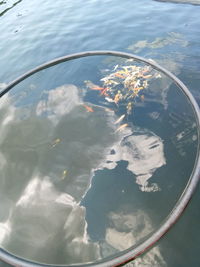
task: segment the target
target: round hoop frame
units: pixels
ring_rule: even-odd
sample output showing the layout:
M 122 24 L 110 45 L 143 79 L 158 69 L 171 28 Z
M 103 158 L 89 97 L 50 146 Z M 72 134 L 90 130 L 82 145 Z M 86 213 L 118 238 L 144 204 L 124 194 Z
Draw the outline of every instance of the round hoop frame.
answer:
M 181 196 L 170 213 L 159 228 L 151 234 L 148 238 L 138 245 L 130 248 L 124 251 L 120 252 L 115 256 L 109 257 L 92 264 L 76 265 L 62 265 L 64 267 L 74 266 L 79 267 L 89 267 L 93 266 L 100 267 L 108 267 L 121 266 L 129 261 L 133 260 L 147 250 L 152 246 L 172 227 L 183 212 L 190 200 L 198 183 L 200 175 L 200 148 L 198 143 L 197 155 L 193 171 L 185 188 Z M 61 57 L 48 62 L 41 65 L 27 72 L 10 83 L 8 85 L 0 94 L 0 98 L 12 89 L 16 85 L 30 76 L 42 70 L 66 61 L 91 56 L 98 56 L 102 55 L 106 56 L 116 56 L 143 62 L 151 66 L 155 69 L 163 73 L 167 76 L 172 79 L 175 84 L 180 88 L 187 98 L 191 105 L 193 109 L 196 119 L 197 123 L 198 135 L 198 139 L 200 139 L 200 111 L 199 107 L 194 98 L 188 89 L 177 77 L 167 70 L 156 63 L 150 60 L 129 53 L 114 51 L 106 51 L 90 51 L 73 54 Z M 19 267 L 48 267 L 52 266 L 56 267 L 60 267 L 61 265 L 43 264 L 38 263 L 29 261 L 29 260 L 18 257 L 1 248 L 0 249 L 0 259 L 14 266 Z

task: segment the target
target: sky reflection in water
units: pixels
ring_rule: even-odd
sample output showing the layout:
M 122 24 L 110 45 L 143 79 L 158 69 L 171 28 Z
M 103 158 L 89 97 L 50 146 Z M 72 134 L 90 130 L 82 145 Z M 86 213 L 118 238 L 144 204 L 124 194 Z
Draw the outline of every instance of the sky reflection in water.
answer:
M 0 167 L 2 175 L 0 180 L 1 202 L 5 208 L 0 211 L 0 239 L 2 246 L 13 253 L 29 259 L 41 262 L 64 264 L 93 262 L 101 258 L 114 254 L 135 244 L 155 229 L 157 225 L 149 215 L 149 211 L 136 205 L 127 207 L 129 203 L 129 195 L 127 194 L 128 201 L 117 208 L 104 212 L 106 223 L 104 223 L 105 232 L 100 240 L 94 240 L 90 228 L 91 220 L 86 216 L 91 207 L 88 200 L 93 189 L 92 178 L 95 182 L 97 172 L 103 175 L 106 170 L 110 176 L 115 177 L 115 170 L 121 162 L 126 162 L 125 171 L 132 172 L 133 190 L 139 194 L 162 194 L 159 180 L 151 182 L 151 178 L 158 169 L 168 164 L 165 152 L 164 140 L 150 129 L 144 128 L 139 120 L 137 126 L 137 110 L 142 110 L 149 105 L 155 105 L 154 110 L 147 110 L 146 114 L 153 121 L 157 120 L 162 122 L 162 111 L 168 109 L 168 92 L 172 82 L 163 76 L 161 80 L 154 81 L 145 94 L 145 101 L 137 101 L 129 119 L 133 119 L 132 124 L 117 132 L 119 125 L 115 124 L 116 120 L 122 115 L 118 105 L 106 103 L 98 104 L 106 101 L 99 99 L 98 93 L 87 90 L 83 84 L 81 89 L 75 85 L 63 85 L 47 91 L 30 105 L 31 109 L 25 114 L 27 107 L 18 103 L 24 103 L 23 97 L 28 99 L 30 93 L 24 94 L 19 90 L 16 95 L 11 93 L 1 98 L 1 109 L 0 122 L 1 128 L 0 145 L 1 149 L 0 158 Z M 165 264 L 164 260 L 157 246 L 145 260 L 150 264 L 159 262 Z M 89 105 L 95 112 L 88 112 L 84 105 Z M 22 96 L 21 101 L 17 100 L 18 93 Z M 30 88 L 36 90 L 32 82 Z M 141 261 L 136 260 L 134 267 Z M 158 88 L 162 89 L 158 96 Z M 182 138 L 179 131 L 178 139 Z M 97 96 L 91 98 L 91 93 Z M 122 185 L 124 177 L 120 178 Z M 139 118 L 143 118 L 142 114 Z

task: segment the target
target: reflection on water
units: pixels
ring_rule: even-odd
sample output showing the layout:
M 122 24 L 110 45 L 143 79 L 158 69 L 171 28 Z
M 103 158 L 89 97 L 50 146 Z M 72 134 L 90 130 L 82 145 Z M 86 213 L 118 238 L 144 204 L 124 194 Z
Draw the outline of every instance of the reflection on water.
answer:
M 168 32 L 164 37 L 162 36 L 157 37 L 152 41 L 148 41 L 147 39 L 138 41 L 131 44 L 127 47 L 127 49 L 134 53 L 141 53 L 139 52 L 145 53 L 146 57 L 150 58 L 152 61 L 152 58 L 162 66 L 163 66 L 177 76 L 180 72 L 181 68 L 183 64 L 182 63 L 184 60 L 186 56 L 184 52 L 182 52 L 183 49 L 189 46 L 189 42 L 188 42 L 183 34 L 176 32 Z M 169 49 L 168 53 L 164 52 L 167 49 Z M 163 87 L 159 89 L 163 90 Z M 171 49 L 174 48 L 173 50 Z
M 51 263 L 57 261 L 55 262 L 61 263 L 65 261 L 69 263 L 77 262 L 92 261 L 99 258 L 99 252 L 98 245 L 94 243 L 90 243 L 87 236 L 85 217 L 85 209 L 77 204 L 71 195 L 57 191 L 55 187 L 52 183 L 50 177 L 46 177 L 34 176 L 28 184 L 20 198 L 14 206 L 11 214 L 8 219 L 7 225 L 10 225 L 10 233 L 7 234 L 2 241 L 3 244 L 8 250 L 13 251 L 17 254 L 34 260 Z M 59 261 L 59 255 L 62 255 L 62 259 Z
M 137 258 L 133 261 L 124 265 L 127 267 L 140 267 L 145 266 L 150 267 L 154 266 L 155 267 L 167 267 L 168 265 L 164 258 L 160 249 L 159 250 L 159 246 L 155 246 L 157 247 L 154 247 L 146 254 Z
M 127 213 L 122 210 L 118 212 L 111 212 L 108 216 L 109 223 L 109 228 L 106 229 L 106 237 L 105 237 L 107 244 L 108 244 L 117 250 L 124 250 L 128 248 L 132 245 L 137 243 L 143 237 L 144 237 L 153 230 L 152 224 L 147 214 L 143 210 L 139 210 L 133 213 Z M 134 262 L 127 264 L 127 266 L 132 267 L 141 266 L 141 264 L 149 266 L 163 266 L 161 267 L 167 266 L 159 248 L 160 247 L 154 247 L 149 254 L 145 255 L 141 258 L 136 259 Z
M 115 145 L 112 149 L 112 153 L 107 158 L 107 163 L 103 166 L 104 168 L 113 169 L 117 166 L 117 162 L 123 160 L 128 162 L 127 169 L 133 173 L 136 177 L 136 182 L 140 187 L 141 190 L 147 192 L 160 190 L 159 189 L 158 185 L 154 183 L 150 186 L 148 181 L 152 176 L 156 169 L 166 164 L 166 160 L 164 154 L 164 148 L 162 140 L 154 134 L 146 130 L 137 130 L 135 129 L 134 133 L 124 137 L 121 143 Z
M 41 115 L 45 114 L 48 118 L 54 122 L 62 116 L 62 115 L 70 113 L 75 107 L 76 106 L 82 104 L 78 94 L 78 88 L 72 85 L 68 87 L 64 86 L 57 88 L 46 93 L 47 95 L 47 99 L 39 101 L 36 108 L 36 113 L 37 115 Z
M 147 57 L 154 62 L 156 62 L 163 66 L 177 76 L 180 72 L 184 58 L 186 57 L 184 53 L 178 52 L 172 52 L 171 48 L 168 53 L 162 53 L 163 50 L 169 47 L 174 47 L 176 51 L 178 46 L 179 50 L 183 49 L 189 45 L 188 41 L 185 39 L 184 35 L 176 32 L 169 32 L 166 36 L 162 37 L 157 37 L 152 41 L 145 40 L 141 40 L 128 46 L 127 49 L 135 53 L 145 52 L 146 56 Z M 163 105 L 166 110 L 168 105 L 167 97 L 170 86 L 173 82 L 165 76 L 162 76 L 162 79 L 159 80 L 160 84 L 156 86 L 157 90 L 152 86 L 149 90 L 153 97 L 153 101 L 159 102 Z
M 166 46 L 174 44 L 179 45 L 183 47 L 188 46 L 188 42 L 184 37 L 182 34 L 175 32 L 170 32 L 164 37 L 156 37 L 154 41 L 150 42 L 149 42 L 146 40 L 142 40 L 135 43 L 129 46 L 128 45 L 128 50 L 130 50 L 134 52 L 135 53 L 137 53 L 144 49 L 148 48 L 149 49 L 155 49 L 162 48 Z
M 21 85 L 1 98 L 0 113 L 0 169 L 1 173 L 0 186 L 1 203 L 0 212 L 0 240 L 2 247 L 15 254 L 36 261 L 53 264 L 65 264 L 94 262 L 135 245 L 152 232 L 160 223 L 177 198 L 176 183 L 173 179 L 176 173 L 168 177 L 167 169 L 171 156 L 181 143 L 186 140 L 181 149 L 185 151 L 186 144 L 193 145 L 195 141 L 196 124 L 189 132 L 190 125 L 186 116 L 182 120 L 176 111 L 165 114 L 170 105 L 168 102 L 169 92 L 175 93 L 177 89 L 172 88 L 171 83 L 164 75 L 160 75 L 146 66 L 133 65 L 132 61 L 119 64 L 111 61 L 106 68 L 104 62 L 99 69 L 99 77 L 88 75 L 86 69 L 84 74 L 87 80 L 80 78 L 76 85 L 63 83 L 55 88 L 51 86 L 38 89 L 37 81 L 39 74 L 35 80 Z M 149 264 L 166 266 L 159 248 L 155 248 L 144 260 Z M 163 197 L 163 215 L 154 221 L 157 211 L 155 203 Z M 166 124 L 174 131 L 167 136 L 160 131 L 161 125 L 165 128 Z M 44 71 L 41 77 L 49 81 L 49 76 Z M 173 196 L 168 200 L 170 188 L 174 189 Z M 86 66 L 80 60 L 76 66 Z M 184 158 L 183 152 L 178 154 Z M 140 264 L 139 259 L 134 264 Z
M 143 211 L 139 210 L 134 213 L 127 213 L 122 210 L 123 211 L 115 212 L 110 212 L 108 215 L 108 221 L 109 226 L 106 230 L 106 236 L 105 238 L 107 243 L 113 247 L 118 250 L 124 250 L 128 248 L 132 245 L 137 243 L 141 238 L 146 236 L 147 234 L 153 230 L 149 217 Z
M 33 67 L 51 59 L 67 54 L 79 51 L 103 49 L 126 51 L 126 47 L 141 40 L 148 45 L 154 47 L 146 47 L 138 52 L 141 56 L 154 59 L 180 77 L 190 89 L 200 103 L 198 88 L 199 80 L 199 6 L 193 6 L 188 3 L 199 4 L 199 0 L 140 1 L 118 1 L 118 5 L 113 5 L 113 1 L 84 1 L 66 1 L 65 6 L 62 1 L 39 1 L 23 1 L 12 8 L 1 17 L 1 63 L 1 82 L 9 81 Z M 136 131 L 143 131 L 145 126 L 149 131 L 141 133 L 145 136 L 155 136 L 163 145 L 164 155 L 166 159 L 166 164 L 156 170 L 148 181 L 149 185 L 156 183 L 162 190 L 157 192 L 147 193 L 142 192 L 135 183 L 136 177 L 130 172 L 130 179 L 133 183 L 125 187 L 126 177 L 119 166 L 111 170 L 105 169 L 115 175 L 110 186 L 110 190 L 115 187 L 111 194 L 116 203 L 119 198 L 119 203 L 128 195 L 134 195 L 134 199 L 131 203 L 132 207 L 139 201 L 141 205 L 138 209 L 146 212 L 151 219 L 162 213 L 167 213 L 171 209 L 166 209 L 167 203 L 181 192 L 184 185 L 183 180 L 189 177 L 191 168 L 186 166 L 192 166 L 197 143 L 195 139 L 195 131 L 192 127 L 194 120 L 181 111 L 181 103 L 175 103 L 177 110 L 171 110 L 173 105 L 169 108 L 169 103 L 173 100 L 166 98 L 170 90 L 166 89 L 161 97 L 160 91 L 155 95 L 158 106 L 148 94 L 145 95 L 145 103 L 137 102 L 134 117 L 134 124 L 139 126 Z M 8 169 L 6 174 L 1 179 L 7 180 L 8 198 L 4 194 L 0 199 L 2 206 L 0 210 L 0 221 L 2 232 L 10 234 L 11 229 L 7 219 L 12 212 L 12 208 L 22 195 L 31 180 L 24 178 L 32 174 L 34 168 L 38 163 L 42 166 L 42 155 L 46 156 L 45 149 L 51 151 L 52 160 L 43 160 L 46 164 L 45 171 L 39 166 L 40 172 L 34 174 L 40 179 L 46 177 L 46 181 L 51 182 L 59 194 L 66 193 L 63 185 L 70 176 L 69 167 L 57 159 L 60 167 L 52 163 L 56 158 L 55 154 L 62 148 L 64 142 L 57 133 L 49 133 L 54 116 L 57 125 L 56 113 L 51 115 L 48 107 L 47 110 L 48 116 L 53 118 L 42 128 L 44 120 L 34 119 L 36 112 L 31 115 L 37 129 L 28 141 L 30 146 L 20 141 L 20 148 L 15 153 L 5 154 L 0 148 L 0 168 Z M 199 266 L 199 260 L 197 256 L 200 239 L 198 234 L 199 202 L 198 193 L 183 218 L 175 228 L 173 233 L 169 233 L 165 239 L 158 243 L 162 250 L 154 248 L 145 255 L 126 266 L 165 266 L 161 258 L 164 258 L 169 266 Z M 6 135 L 13 115 L 21 119 L 30 117 L 29 107 L 24 109 L 25 113 L 15 114 L 16 109 L 10 110 L 10 119 L 5 119 L 5 126 L 2 130 L 1 138 Z M 0 0 L 0 13 L 11 7 L 18 0 Z M 178 32 L 182 34 L 181 41 L 168 43 L 169 32 L 177 32 L 178 25 Z M 103 206 L 106 188 L 98 189 L 105 193 L 99 199 L 99 206 L 92 209 L 93 215 Z M 116 192 L 119 187 L 117 176 L 119 172 L 122 177 L 121 195 Z M 61 82 L 64 75 L 60 76 L 58 72 L 54 72 L 51 78 Z M 160 103 L 165 106 L 168 117 L 164 115 L 158 107 Z M 51 87 L 55 88 L 63 84 L 74 83 L 74 81 L 67 81 Z M 31 121 L 28 127 L 23 127 L 22 134 L 30 129 Z M 187 242 L 182 242 L 181 236 L 184 231 Z M 8 186 L 12 182 L 8 179 L 10 175 L 14 177 L 12 183 L 16 186 Z M 112 208 L 107 214 L 121 212 Z M 187 232 L 188 225 L 193 220 L 193 227 Z M 180 46 L 186 41 L 190 44 L 186 47 Z M 14 162 L 13 166 L 8 166 L 8 160 Z M 41 146 L 35 154 L 36 147 L 41 142 Z M 122 167 L 127 168 L 127 160 Z M 40 101 L 44 104 L 45 95 Z M 127 213 L 133 214 L 136 210 L 132 210 Z M 85 64 L 84 73 L 89 65 Z M 88 224 L 95 223 L 93 218 Z M 15 138 L 15 147 L 17 147 L 17 138 Z M 98 230 L 98 221 L 94 227 Z M 4 263 L 0 263 L 3 267 L 8 266 Z M 91 76 L 83 78 L 92 80 Z M 103 179 L 103 173 L 100 179 L 101 183 Z M 107 187 L 108 177 L 105 177 Z M 137 192 L 142 194 L 140 199 Z M 182 255 L 189 255 L 183 259 Z M 175 150 L 169 151 L 172 146 Z M 133 187 L 138 189 L 133 192 Z M 155 197 L 155 202 L 150 201 Z M 180 4 L 172 4 L 173 1 Z M 45 111 L 41 116 L 45 117 Z M 99 190 L 95 190 L 96 196 Z M 38 134 L 42 137 L 37 139 Z M 17 165 L 21 166 L 18 171 Z M 190 124 L 185 122 L 191 120 Z M 44 134 L 39 134 L 40 130 Z M 130 192 L 125 189 L 130 188 Z M 166 36 L 167 41 L 163 40 Z M 93 180 L 97 179 L 94 175 Z M 33 143 L 31 139 L 35 138 Z
M 192 145 L 195 141 L 197 141 L 196 125 L 194 121 L 192 121 L 191 117 L 186 114 L 184 114 L 184 119 L 183 121 L 183 117 L 178 114 L 172 112 L 170 113 L 169 114 L 169 121 L 174 129 L 174 132 L 172 136 L 171 135 L 171 140 L 174 145 L 177 149 L 178 153 L 182 156 L 185 156 L 187 152 L 186 152 L 188 147 Z M 181 127 L 180 126 L 180 125 L 184 125 L 184 129 Z
M 105 240 L 101 245 L 96 241 L 91 241 L 87 230 L 86 213 L 86 207 L 79 204 L 91 187 L 91 180 L 96 170 L 114 170 L 119 161 L 128 161 L 127 169 L 136 176 L 136 182 L 140 187 L 142 191 L 156 191 L 159 187 L 155 184 L 149 185 L 148 181 L 154 171 L 165 163 L 162 140 L 154 134 L 148 131 L 135 128 L 134 133 L 129 126 L 118 131 L 119 123 L 123 118 L 116 116 L 115 112 L 110 109 L 89 103 L 83 102 L 82 96 L 78 87 L 71 85 L 64 85 L 55 89 L 45 92 L 40 100 L 24 116 L 24 107 L 14 106 L 15 97 L 11 97 L 7 94 L 1 100 L 1 110 L 0 121 L 1 129 L 0 145 L 1 151 L 0 155 L 1 183 L 0 187 L 2 208 L 0 212 L 0 240 L 3 247 L 12 252 L 23 257 L 42 262 L 51 263 L 66 263 L 89 262 L 95 261 L 101 257 L 107 255 L 129 247 L 152 230 L 147 213 L 140 211 L 128 214 L 112 212 L 108 213 L 109 226 L 106 231 Z M 110 248 L 104 253 L 105 247 Z
M 1 102 L 1 137 L 0 141 L 1 151 L 1 188 L 2 202 L 4 207 L 1 211 L 1 244 L 9 250 L 19 255 L 43 262 L 66 262 L 70 263 L 77 262 L 89 262 L 99 258 L 99 249 L 97 244 L 89 242 L 86 229 L 87 225 L 85 218 L 85 208 L 77 204 L 88 190 L 93 171 L 104 159 L 106 152 L 116 139 L 113 135 L 114 130 L 109 122 L 112 118 L 109 111 L 108 115 L 103 108 L 95 106 L 95 113 L 87 112 L 82 104 L 76 86 L 63 86 L 49 92 L 46 99 L 39 102 L 35 107 L 35 112 L 24 118 L 20 109 L 13 106 L 8 96 L 3 97 Z M 52 145 L 52 139 L 60 137 L 60 143 Z M 61 176 L 64 169 L 68 171 L 66 177 Z M 63 257 L 57 256 L 63 251 Z

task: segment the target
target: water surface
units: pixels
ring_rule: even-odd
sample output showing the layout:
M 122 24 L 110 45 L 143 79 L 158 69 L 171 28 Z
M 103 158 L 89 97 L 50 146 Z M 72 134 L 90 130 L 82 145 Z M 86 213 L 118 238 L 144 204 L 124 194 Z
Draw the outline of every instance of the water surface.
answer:
M 90 61 L 84 61 L 84 67 L 79 68 L 77 64 L 67 64 L 39 74 L 23 85 L 23 91 L 19 99 L 20 86 L 13 94 L 13 100 L 5 99 L 1 114 L 1 139 L 4 143 L 1 147 L 1 162 L 0 167 L 4 168 L 10 161 L 5 173 L 2 172 L 1 181 L 4 189 L 1 195 L 2 202 L 1 215 L 1 238 L 12 229 L 5 225 L 7 218 L 12 217 L 12 222 L 17 234 L 9 235 L 13 238 L 5 244 L 8 249 L 22 255 L 26 241 L 35 236 L 30 245 L 25 256 L 33 259 L 54 261 L 73 260 L 74 256 L 66 242 L 51 242 L 50 230 L 62 228 L 68 241 L 75 232 L 79 238 L 80 249 L 85 251 L 91 261 L 100 257 L 98 245 L 104 257 L 117 251 L 125 249 L 124 244 L 132 244 L 156 228 L 173 206 L 192 170 L 195 153 L 195 129 L 192 122 L 192 117 L 177 90 L 171 85 L 161 92 L 153 90 L 145 96 L 145 105 L 135 107 L 133 118 L 135 127 L 133 136 L 125 139 L 138 153 L 130 156 L 136 160 L 143 152 L 148 157 L 141 162 L 149 167 L 142 173 L 130 164 L 130 157 L 119 157 L 126 149 L 126 142 L 123 149 L 115 146 L 116 157 L 111 154 L 109 160 L 115 163 L 114 169 L 95 170 L 92 182 L 92 188 L 88 188 L 89 183 L 82 184 L 83 177 L 87 177 L 91 169 L 98 169 L 98 156 L 103 154 L 96 141 L 109 147 L 115 145 L 107 138 L 112 128 L 106 128 L 104 132 L 98 132 L 112 116 L 100 109 L 95 114 L 88 112 L 82 113 L 79 97 L 86 97 L 84 101 L 96 103 L 93 92 L 85 96 L 77 96 L 76 88 L 80 88 L 83 80 L 91 79 Z M 113 49 L 132 52 L 156 60 L 181 78 L 199 101 L 198 81 L 199 73 L 199 6 L 177 4 L 152 1 L 84 1 L 47 1 L 43 3 L 24 1 L 2 1 L 0 7 L 1 20 L 0 65 L 1 69 L 0 80 L 1 86 L 34 66 L 59 56 L 80 51 L 99 49 Z M 200 266 L 196 253 L 200 241 L 198 233 L 198 193 L 184 215 L 171 232 L 143 257 L 136 260 L 133 266 L 189 266 Z M 86 168 L 85 155 L 79 154 L 78 168 L 83 168 L 80 177 L 74 169 L 70 187 L 65 185 L 65 176 L 71 164 L 62 159 L 68 157 L 74 164 L 77 149 L 83 152 L 87 134 L 96 142 L 90 143 L 91 147 L 86 158 L 93 155 L 93 145 L 98 150 L 94 157 L 97 161 Z M 81 125 L 82 135 L 77 137 L 81 142 L 70 147 L 67 138 L 62 146 L 55 145 L 57 139 L 64 140 L 67 124 L 73 132 Z M 148 159 L 153 157 L 148 145 L 154 142 L 159 145 L 162 159 L 160 165 L 148 165 Z M 150 169 L 154 170 L 147 187 L 157 189 L 150 192 L 144 192 L 144 184 L 136 183 L 138 176 L 149 175 Z M 92 137 L 90 127 L 95 128 L 95 117 L 98 113 L 101 123 Z M 39 229 L 35 229 L 29 218 L 33 216 L 42 222 Z M 54 113 L 41 107 L 48 99 L 49 107 L 54 106 Z M 80 183 L 80 188 L 87 188 L 87 195 L 73 186 L 73 182 Z M 80 224 L 74 224 L 74 230 L 70 225 L 76 216 L 81 217 Z M 58 212 L 57 218 L 51 218 L 50 226 L 48 217 L 54 212 Z M 57 231 L 54 237 L 60 240 L 64 233 Z M 48 243 L 48 249 L 40 254 L 39 249 Z M 66 113 L 74 104 L 76 108 L 71 115 Z M 67 78 L 72 70 L 77 72 L 76 77 Z M 50 211 L 45 213 L 47 203 L 53 203 Z M 38 209 L 38 200 L 45 202 L 43 208 Z M 26 199 L 22 197 L 29 194 L 30 189 L 36 192 Z M 31 211 L 23 206 L 33 202 Z M 89 238 L 85 243 L 85 234 L 86 224 Z M 67 224 L 66 218 L 70 211 L 72 216 Z M 159 89 L 166 88 L 166 84 L 161 83 Z M 97 82 L 100 77 L 100 72 L 93 81 Z M 39 251 L 33 252 L 36 242 Z M 182 242 L 183 231 L 187 242 Z M 56 129 L 51 121 L 57 121 Z M 74 192 L 72 197 L 66 196 L 70 192 Z M 46 223 L 50 228 L 44 232 Z M 43 237 L 38 245 L 38 236 Z M 105 241 L 98 243 L 102 236 Z M 193 226 L 188 232 L 188 224 Z M 94 74 L 97 75 L 97 69 L 93 69 Z M 14 206 L 12 214 L 8 212 Z M 27 228 L 25 234 L 22 225 Z M 120 110 L 115 119 L 121 115 Z M 187 253 L 186 259 L 181 257 Z M 67 105 L 63 98 L 68 99 Z M 47 114 L 50 118 L 45 121 Z M 85 196 L 81 201 L 80 195 Z

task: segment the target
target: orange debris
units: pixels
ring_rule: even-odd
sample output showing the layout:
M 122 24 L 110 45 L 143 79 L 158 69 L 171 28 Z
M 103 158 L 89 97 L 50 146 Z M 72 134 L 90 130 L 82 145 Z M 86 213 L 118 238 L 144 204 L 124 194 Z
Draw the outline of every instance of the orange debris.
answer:
M 83 105 L 88 112 L 94 112 L 94 110 L 90 107 L 86 105 Z

